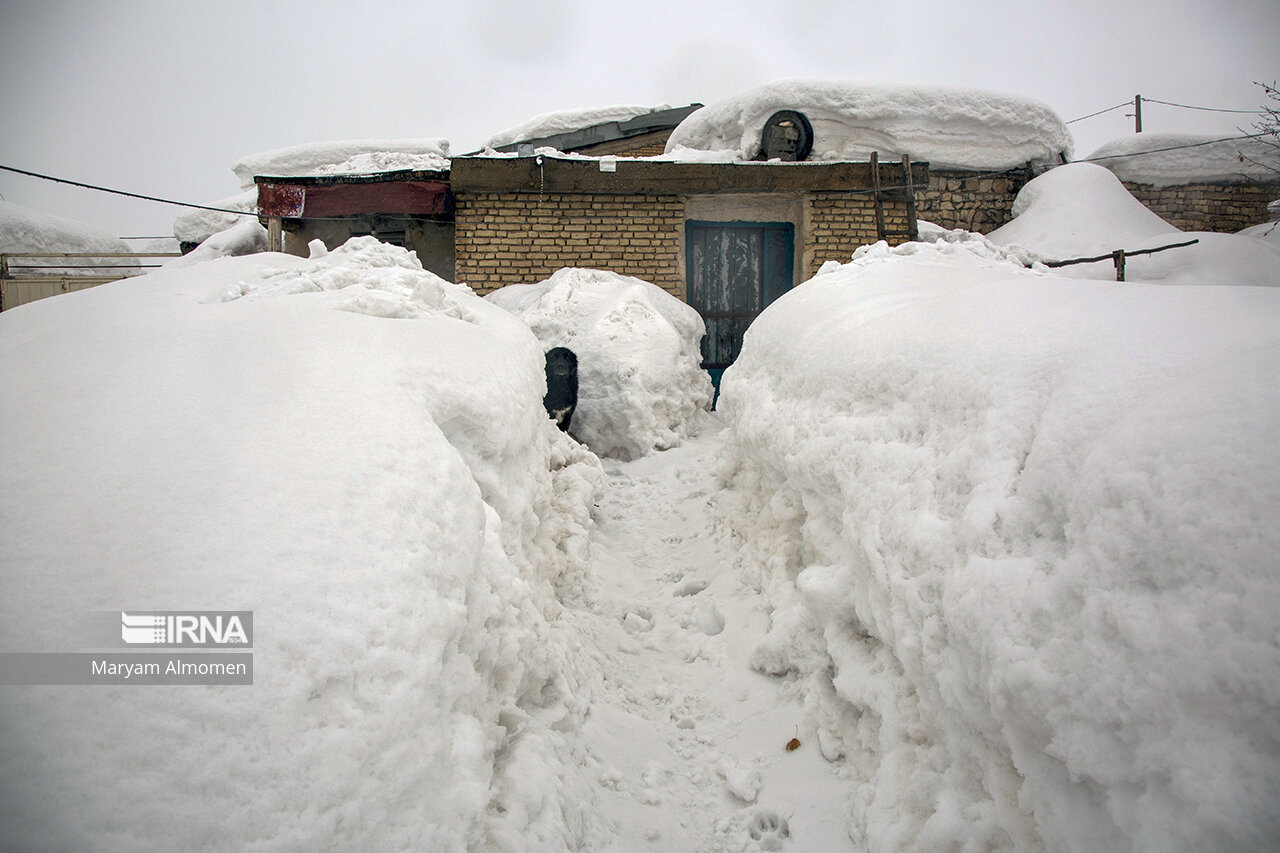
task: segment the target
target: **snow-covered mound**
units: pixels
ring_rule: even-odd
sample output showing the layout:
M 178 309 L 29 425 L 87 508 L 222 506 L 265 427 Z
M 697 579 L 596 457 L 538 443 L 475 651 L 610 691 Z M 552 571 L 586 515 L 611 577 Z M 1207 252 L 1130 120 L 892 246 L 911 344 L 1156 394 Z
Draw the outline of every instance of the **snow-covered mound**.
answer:
M 569 431 L 599 455 L 627 460 L 675 446 L 701 426 L 711 402 L 712 388 L 709 376 L 700 368 L 700 342 L 706 327 L 695 310 L 651 283 L 606 271 L 568 268 L 558 271 L 550 279 L 536 284 L 507 286 L 484 297 L 524 319 L 546 350 L 565 345 L 578 356 L 579 398 Z
M 1131 251 L 1196 240 L 1199 244 L 1154 254 L 1129 257 L 1126 262 L 1126 280 L 1183 284 L 1226 283 L 1265 286 L 1280 286 L 1280 254 L 1275 247 L 1231 234 L 1180 231 L 1146 208 L 1125 189 L 1116 175 L 1097 164 L 1075 163 L 1056 168 L 1028 182 L 1019 193 L 1012 208 L 1013 220 L 987 235 L 992 242 L 1026 249 L 1044 261 L 1099 256 L 1120 249 Z M 1061 268 L 1061 273 L 1067 277 L 1115 279 L 1114 263 L 1109 260 Z
M 254 187 L 236 195 L 209 203 L 207 207 L 218 208 L 222 210 L 188 209 L 175 218 L 173 228 L 174 237 L 181 243 L 189 243 L 200 244 L 213 235 L 252 218 L 222 211 L 244 211 L 250 213 L 257 212 L 257 189 Z
M 253 187 L 255 175 L 282 177 L 333 174 L 361 174 L 410 169 L 414 170 L 443 171 L 449 169 L 449 141 L 441 138 L 418 139 L 365 139 L 308 143 L 246 156 L 233 164 L 232 168 L 245 189 Z
M 1243 236 L 1248 236 L 1265 240 L 1280 248 L 1280 222 L 1274 221 L 1270 221 L 1243 229 L 1237 233 Z
M 1119 286 L 1024 269 L 972 243 L 868 248 L 782 297 L 751 326 L 739 361 L 724 374 L 720 408 L 732 432 L 726 475 L 734 496 L 723 500 L 773 601 L 772 630 L 753 660 L 765 672 L 798 674 L 827 756 L 846 760 L 863 787 L 851 806 L 851 836 L 871 849 L 1129 850 L 1171 851 L 1276 849 L 1280 839 L 1274 792 L 1280 789 L 1280 643 L 1277 639 L 1280 459 L 1271 446 L 1280 392 L 1269 367 L 1280 357 L 1280 291 L 1262 288 Z
M 760 153 L 763 127 L 772 114 L 785 108 L 806 114 L 815 133 L 811 160 L 866 161 L 873 151 L 888 159 L 908 155 L 915 161 L 928 161 L 933 168 L 1002 169 L 1033 163 L 1058 164 L 1072 155 L 1072 139 L 1064 123 L 1048 106 L 1033 100 L 1004 94 L 937 87 L 883 86 L 804 80 L 787 80 L 770 84 L 706 106 L 690 115 L 673 132 L 666 149 L 668 157 L 699 159 L 695 152 L 729 152 L 738 160 L 754 160 Z
M 670 104 L 656 106 L 624 105 L 556 111 L 538 115 L 515 127 L 504 130 L 490 137 L 484 145 L 489 148 L 495 148 L 513 143 L 581 130 L 604 123 L 626 121 L 648 113 L 671 109 Z
M 127 253 L 132 251 L 126 242 L 106 232 L 79 221 L 47 214 L 16 204 L 0 201 L 0 252 L 7 253 Z M 35 266 L 52 266 L 59 263 L 73 264 L 82 268 L 58 267 L 49 269 L 46 274 L 62 276 L 115 274 L 136 275 L 142 272 L 136 261 L 128 259 L 87 257 L 61 260 L 53 258 L 18 258 L 11 261 L 15 275 L 43 274 Z M 96 267 L 114 267 L 124 265 L 123 269 L 114 268 L 105 271 Z
M 542 408 L 544 353 L 529 329 L 506 312 L 423 271 L 411 254 L 364 237 L 310 261 L 278 254 L 225 258 L 39 302 L 0 316 L 0 395 L 40 403 L 0 408 L 1 587 L 0 648 L 59 652 L 109 645 L 112 637 L 82 639 L 85 612 L 137 609 L 250 609 L 255 617 L 253 687 L 0 687 L 0 818 L 7 848 L 30 850 L 468 850 L 569 849 L 577 846 L 588 804 L 560 796 L 567 742 L 583 713 L 577 691 L 584 661 L 558 619 L 560 597 L 582 583 L 589 509 L 602 477 L 597 460 L 554 428 Z
M 1280 151 L 1271 139 L 1223 138 L 1225 134 L 1211 135 L 1143 132 L 1118 138 L 1103 145 L 1086 158 L 1111 170 L 1124 181 L 1161 186 L 1195 183 L 1238 183 L 1250 180 L 1277 181 L 1280 177 Z
M 175 269 L 209 261 L 223 257 L 234 257 L 268 251 L 268 234 L 256 218 L 242 218 L 242 221 L 210 236 L 192 251 L 165 264 L 164 269 Z

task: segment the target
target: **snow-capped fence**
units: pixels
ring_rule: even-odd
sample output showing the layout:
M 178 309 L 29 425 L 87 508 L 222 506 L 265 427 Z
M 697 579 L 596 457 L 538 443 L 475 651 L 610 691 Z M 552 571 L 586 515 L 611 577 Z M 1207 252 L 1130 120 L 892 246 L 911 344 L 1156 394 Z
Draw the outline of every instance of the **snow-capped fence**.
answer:
M 1117 281 L 1125 281 L 1125 265 L 1127 257 L 1153 254 L 1170 249 L 1185 247 L 1199 243 L 1199 238 L 1188 241 L 1148 249 L 1136 250 L 1118 249 L 1106 254 L 1096 256 L 1055 261 L 1045 261 L 1044 265 L 1051 268 L 1059 268 L 1072 265 L 1104 261 L 1110 259 L 1115 265 Z
M 137 259 L 180 257 L 180 253 L 95 253 L 91 252 L 49 253 L 0 252 L 0 311 L 52 296 L 84 289 L 138 274 L 142 269 L 159 266 L 159 264 L 138 264 Z M 42 263 L 12 263 L 16 259 L 46 261 Z M 52 260 L 61 260 L 63 263 L 47 263 Z

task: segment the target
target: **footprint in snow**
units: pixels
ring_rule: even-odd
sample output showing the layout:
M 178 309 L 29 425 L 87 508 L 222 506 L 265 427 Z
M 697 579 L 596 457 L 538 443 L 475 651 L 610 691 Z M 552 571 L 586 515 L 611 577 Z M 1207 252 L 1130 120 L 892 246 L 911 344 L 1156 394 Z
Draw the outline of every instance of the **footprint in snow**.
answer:
M 783 849 L 783 845 L 790 833 L 787 819 L 772 809 L 756 809 L 751 812 L 747 821 L 747 832 L 751 839 L 757 843 L 759 849 L 763 851 L 779 851 Z

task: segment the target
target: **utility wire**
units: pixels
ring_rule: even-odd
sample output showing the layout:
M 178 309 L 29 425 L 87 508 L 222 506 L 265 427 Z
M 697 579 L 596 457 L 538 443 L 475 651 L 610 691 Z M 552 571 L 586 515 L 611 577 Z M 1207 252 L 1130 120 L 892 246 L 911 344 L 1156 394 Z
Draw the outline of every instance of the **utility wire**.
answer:
M 1125 107 L 1132 105 L 1133 101 L 1127 101 L 1111 107 L 1065 122 L 1065 124 L 1070 124 L 1090 118 Z
M 1250 114 L 1257 114 L 1261 113 L 1261 109 L 1248 110 L 1217 108 L 1187 105 L 1160 100 L 1148 98 L 1144 96 L 1141 100 L 1145 103 L 1154 103 L 1176 107 L 1195 110 L 1227 113 Z
M 19 174 L 93 190 L 177 206 L 227 213 L 244 216 L 258 216 L 256 211 L 233 210 L 172 200 L 104 187 L 29 171 L 5 165 L 0 165 L 0 169 Z

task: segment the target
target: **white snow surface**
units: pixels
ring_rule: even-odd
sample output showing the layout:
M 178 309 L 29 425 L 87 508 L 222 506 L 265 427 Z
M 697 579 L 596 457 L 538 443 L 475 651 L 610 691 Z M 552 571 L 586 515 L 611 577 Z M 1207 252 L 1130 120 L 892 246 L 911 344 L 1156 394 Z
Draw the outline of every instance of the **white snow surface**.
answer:
M 670 105 L 663 104 L 658 106 L 632 105 L 619 105 L 591 108 L 585 108 L 556 111 L 540 114 L 519 125 L 502 131 L 491 136 L 484 145 L 489 149 L 513 143 L 581 130 L 604 123 L 626 121 L 648 113 L 671 109 Z
M 695 309 L 647 281 L 606 271 L 568 268 L 537 284 L 507 286 L 484 297 L 525 320 L 546 350 L 564 345 L 578 356 L 579 396 L 569 431 L 599 455 L 627 460 L 676 446 L 701 426 L 711 403 L 712 387 L 708 374 L 700 367 L 700 342 L 706 327 Z
M 916 161 L 927 161 L 934 169 L 1004 169 L 1032 162 L 1055 165 L 1072 156 L 1072 139 L 1063 121 L 1046 105 L 1027 98 L 985 91 L 915 86 L 881 86 L 829 81 L 784 79 L 708 105 L 690 115 L 674 131 L 667 144 L 666 157 L 697 159 L 709 152 L 728 152 L 736 160 L 753 160 L 760 154 L 762 130 L 770 116 L 782 109 L 804 112 L 812 125 L 815 137 L 810 160 L 866 161 L 874 151 L 887 160 L 907 155 Z
M 600 463 L 556 429 L 542 408 L 544 353 L 529 329 L 506 312 L 422 270 L 412 254 L 365 237 L 310 260 L 275 254 L 222 258 L 26 305 L 0 316 L 0 400 L 29 402 L 0 409 L 0 505 L 6 520 L 0 550 L 5 616 L 0 622 L 0 650 L 70 652 L 85 612 L 139 609 L 250 609 L 255 615 L 253 687 L 0 687 L 0 818 L 7 848 L 30 850 L 545 850 L 581 847 L 587 802 L 558 794 L 588 693 L 580 689 L 587 663 L 562 620 L 563 603 L 583 593 L 590 504 L 599 499 Z
M 255 176 L 285 177 L 336 174 L 364 174 L 408 169 L 430 171 L 441 171 L 449 169 L 449 141 L 442 138 L 423 138 L 419 139 L 362 139 L 307 143 L 246 156 L 234 163 L 232 168 L 244 189 L 253 187 Z
M 221 210 L 209 210 L 194 208 L 186 210 L 175 218 L 173 228 L 174 237 L 181 242 L 201 244 L 213 235 L 246 221 L 251 221 L 254 217 L 240 215 L 223 211 L 244 211 L 248 213 L 257 213 L 257 188 L 253 187 L 236 195 L 208 203 L 207 207 Z
M 1104 144 L 1086 158 L 1111 170 L 1124 181 L 1161 186 L 1195 183 L 1239 183 L 1252 180 L 1280 182 L 1280 151 L 1273 140 L 1253 138 L 1224 138 L 1224 134 L 1216 135 L 1144 132 L 1120 137 Z
M 1116 175 L 1095 163 L 1074 163 L 1058 167 L 1030 181 L 1020 191 L 1011 210 L 1015 219 L 987 235 L 991 242 L 1030 250 L 1030 256 L 1046 261 L 1099 256 L 1120 249 L 1133 251 L 1198 240 L 1196 245 L 1126 258 L 1126 280 L 1177 284 L 1224 283 L 1264 286 L 1280 286 L 1280 247 L 1240 235 L 1205 232 L 1182 232 L 1149 210 L 1128 192 Z M 1108 260 L 1060 268 L 1061 276 L 1114 280 L 1115 264 Z
M 1280 789 L 1280 576 L 1274 571 L 1280 547 L 1280 457 L 1271 446 L 1280 394 L 1272 366 L 1280 355 L 1280 291 L 1268 287 L 1168 286 L 1075 280 L 1024 268 L 979 239 L 863 249 L 777 300 L 749 329 L 740 359 L 725 372 L 719 408 L 730 430 L 722 503 L 751 559 L 748 574 L 772 601 L 771 632 L 754 652 L 754 666 L 798 680 L 825 756 L 844 763 L 858 787 L 848 814 L 854 849 L 1223 851 L 1277 849 L 1280 831 L 1274 793 Z
M 125 241 L 85 223 L 44 213 L 13 203 L 0 201 L 0 252 L 59 253 L 127 253 L 132 250 Z M 85 258 L 66 259 L 65 263 L 88 266 L 81 269 L 59 267 L 49 270 L 49 275 L 101 275 L 105 273 L 118 273 L 122 275 L 138 275 L 141 271 L 136 261 L 130 259 L 89 257 Z M 58 264 L 59 258 L 19 258 L 11 261 L 15 268 L 27 265 L 42 266 Z M 126 265 L 125 269 L 100 270 L 91 267 Z M 30 269 L 15 269 L 15 274 L 44 274 Z

